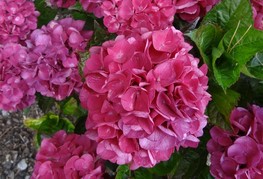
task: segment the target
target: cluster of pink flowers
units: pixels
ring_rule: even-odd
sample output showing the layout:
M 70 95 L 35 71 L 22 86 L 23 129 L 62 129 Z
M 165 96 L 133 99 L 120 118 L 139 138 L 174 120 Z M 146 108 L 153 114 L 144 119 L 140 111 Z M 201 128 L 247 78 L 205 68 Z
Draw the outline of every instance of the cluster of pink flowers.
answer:
M 80 2 L 84 10 L 90 13 L 93 13 L 96 17 L 101 18 L 103 16 L 101 6 L 104 0 L 80 0 Z
M 175 9 L 173 5 L 172 0 L 125 0 L 119 1 L 121 0 L 105 0 L 101 7 L 103 13 L 104 19 L 103 18 L 104 24 L 108 29 L 108 31 L 112 33 L 123 34 L 132 32 L 136 32 L 143 33 L 148 31 L 164 29 L 169 26 L 171 26 L 174 19 Z
M 45 96 L 52 97 L 58 100 L 62 100 L 71 94 L 74 90 L 78 92 L 82 85 L 78 67 L 79 59 L 77 52 L 84 51 L 88 41 L 91 37 L 92 33 L 91 31 L 84 31 L 83 29 L 85 22 L 80 20 L 74 20 L 71 18 L 66 18 L 56 21 L 51 21 L 48 25 L 34 31 L 32 33 L 29 40 L 27 41 L 27 45 L 30 51 L 29 55 L 31 60 L 31 62 L 25 75 L 25 80 L 29 83 L 33 83 L 36 90 Z
M 207 148 L 211 156 L 210 160 L 211 162 L 210 171 L 212 175 L 216 178 L 225 178 L 248 179 L 252 178 L 255 179 L 259 179 L 263 178 L 263 108 L 258 107 L 260 106 L 253 105 L 249 110 L 239 107 L 233 110 L 231 114 L 230 120 L 232 131 L 225 131 L 218 127 L 213 127 L 210 132 L 212 138 L 207 144 Z
M 9 111 L 21 110 L 35 102 L 35 89 L 28 85 L 23 78 L 23 69 L 27 62 L 29 57 L 26 48 L 18 44 L 8 43 L 0 47 L 0 109 L 4 110 Z
M 176 13 L 180 18 L 189 22 L 196 20 L 198 17 L 202 17 L 205 16 L 206 13 L 211 10 L 213 6 L 217 4 L 220 0 L 174 0 L 174 4 L 176 9 Z
M 197 137 L 203 134 L 202 130 L 205 126 L 207 122 L 204 113 L 206 105 L 210 99 L 210 95 L 206 92 L 208 79 L 206 75 L 207 71 L 207 65 L 198 68 L 198 60 L 188 53 L 192 47 L 184 41 L 183 34 L 175 28 L 171 27 L 164 30 L 154 31 L 143 34 L 142 36 L 138 35 L 127 37 L 120 35 L 114 40 L 105 42 L 102 46 L 92 47 L 90 50 L 90 56 L 85 65 L 84 73 L 86 81 L 80 93 L 80 99 L 84 108 L 88 109 L 89 113 L 86 125 L 87 131 L 87 135 L 98 142 L 97 153 L 102 158 L 118 164 L 130 164 L 130 169 L 135 169 L 139 167 L 153 167 L 157 162 L 168 160 L 175 148 L 178 150 L 180 146 L 185 147 L 197 147 L 199 141 Z
M 28 34 L 33 30 L 37 28 L 37 17 L 39 16 L 39 12 L 35 11 L 35 7 L 33 2 L 26 0 L 1 0 L 0 3 L 0 44 L 2 44 L 10 42 L 19 42 L 20 40 L 24 40 L 26 39 Z
M 56 7 L 63 8 L 68 8 L 74 5 L 75 5 L 76 1 L 77 0 L 45 0 L 48 2 L 46 3 Z
M 263 30 L 263 1 L 261 0 L 251 0 L 253 11 L 254 27 L 260 30 Z
M 82 85 L 81 79 L 78 68 L 79 58 L 78 52 L 84 51 L 92 35 L 92 32 L 83 30 L 85 22 L 68 18 L 62 19 L 58 21 L 52 21 L 46 26 L 44 26 L 40 29 L 36 29 L 37 25 L 37 17 L 39 14 L 35 9 L 34 3 L 26 0 L 4 0 L 0 2 L 0 45 L 0 52 L 1 50 L 0 59 L 0 109 L 11 111 L 20 110 L 32 104 L 35 100 L 35 92 L 39 92 L 43 95 L 61 100 L 70 95 L 74 90 L 78 92 Z
M 164 29 L 172 25 L 174 18 L 175 13 L 182 19 L 190 22 L 195 20 L 199 17 L 203 17 L 213 6 L 217 4 L 220 0 L 197 0 L 193 1 L 185 0 L 174 0 L 176 1 L 168 0 L 123 0 L 124 1 L 116 0 L 101 0 L 99 2 L 95 1 L 92 5 L 86 1 L 86 6 L 85 4 L 84 9 L 89 9 L 89 12 L 93 12 L 96 11 L 96 14 L 102 14 L 98 16 L 104 16 L 104 24 L 108 29 L 108 31 L 112 33 L 123 34 L 128 34 L 135 31 L 140 33 L 144 33 L 148 31 Z
M 33 173 L 31 179 L 45 179 L 49 178 L 58 179 L 76 179 L 80 178 L 85 179 L 97 179 L 102 177 L 104 168 L 103 167 L 103 161 L 96 156 L 95 152 L 96 144 L 84 135 L 70 134 L 66 134 L 66 132 L 61 130 L 54 134 L 55 135 L 51 138 L 42 139 L 41 146 L 36 156 L 36 161 Z

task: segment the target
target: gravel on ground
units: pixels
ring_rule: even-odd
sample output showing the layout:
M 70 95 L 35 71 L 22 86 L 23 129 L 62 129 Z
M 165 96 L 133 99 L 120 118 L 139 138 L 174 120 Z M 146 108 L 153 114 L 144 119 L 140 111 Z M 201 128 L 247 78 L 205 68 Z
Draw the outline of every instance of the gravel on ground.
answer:
M 39 107 L 38 109 L 36 105 L 31 106 L 26 112 L 10 112 L 0 111 L 0 179 L 29 179 L 33 170 L 35 154 L 36 154 L 36 147 L 33 142 L 34 138 L 34 132 L 23 125 L 23 119 L 30 117 L 39 117 L 40 113 Z

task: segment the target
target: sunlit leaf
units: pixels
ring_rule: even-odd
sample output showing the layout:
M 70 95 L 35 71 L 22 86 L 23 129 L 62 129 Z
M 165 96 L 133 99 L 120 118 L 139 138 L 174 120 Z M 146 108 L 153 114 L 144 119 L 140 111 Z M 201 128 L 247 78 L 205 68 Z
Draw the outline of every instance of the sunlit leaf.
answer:
M 69 120 L 65 118 L 61 118 L 55 114 L 49 113 L 43 116 L 38 119 L 33 119 L 29 118 L 24 120 L 24 123 L 26 127 L 33 129 L 40 133 L 49 134 L 49 135 L 54 133 L 60 130 L 64 130 L 68 132 L 74 132 L 74 126 Z

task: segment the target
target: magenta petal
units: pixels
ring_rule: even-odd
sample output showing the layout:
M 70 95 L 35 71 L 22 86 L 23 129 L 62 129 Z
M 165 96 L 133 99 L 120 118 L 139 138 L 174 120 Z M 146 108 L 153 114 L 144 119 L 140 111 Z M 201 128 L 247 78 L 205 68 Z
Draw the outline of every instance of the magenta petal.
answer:
M 247 136 L 242 136 L 244 137 L 239 137 L 234 143 L 234 144 L 229 147 L 227 151 L 228 156 L 233 158 L 237 163 L 242 164 L 246 164 L 249 166 L 256 166 L 261 159 L 261 153 L 257 144 L 253 139 Z
M 130 19 L 133 14 L 133 10 L 132 1 L 130 0 L 123 0 L 119 8 L 119 9 L 118 13 L 120 17 L 126 20 Z
M 157 108 L 159 109 L 161 113 L 168 117 L 172 119 L 176 117 L 176 115 L 173 105 L 174 105 L 170 98 L 163 92 L 160 92 L 157 97 L 156 102 Z
M 139 143 L 141 147 L 147 150 L 166 150 L 174 147 L 175 145 L 175 137 L 173 136 L 168 135 L 161 131 L 162 130 L 156 129 L 151 135 L 145 138 L 141 139 L 139 139 Z
M 136 139 L 128 138 L 124 136 L 121 136 L 119 139 L 119 146 L 121 150 L 127 153 L 130 153 L 135 152 L 139 150 L 139 147 L 138 143 Z
M 176 36 L 175 34 L 180 32 L 178 31 L 177 33 L 176 31 L 174 28 L 170 28 L 162 31 L 154 31 L 153 34 L 153 45 L 156 50 L 166 52 L 171 52 L 175 50 L 177 48 L 178 44 L 176 42 Z
M 106 91 L 105 87 L 107 78 L 107 74 L 101 73 L 92 73 L 94 74 L 89 74 L 87 77 L 87 85 L 92 89 L 97 92 L 104 93 L 102 92 L 106 92 Z
M 238 167 L 238 163 L 237 165 L 236 161 L 229 157 L 225 157 L 221 163 L 222 170 L 224 171 L 227 176 L 233 176 L 236 174 Z
M 93 157 L 89 154 L 85 154 L 80 157 L 82 158 L 79 158 L 79 159 L 75 161 L 74 165 L 75 169 L 80 171 L 82 170 L 86 171 L 84 170 L 88 171 L 90 169 L 94 168 L 94 162 L 93 164 L 94 160 Z
M 116 41 L 115 45 L 107 50 L 109 54 L 115 62 L 122 63 L 123 63 L 130 59 L 132 56 L 134 52 L 134 48 L 130 43 L 123 39 L 122 40 Z
M 224 132 L 221 128 L 214 126 L 216 127 L 214 127 L 210 130 L 210 134 L 213 140 L 223 146 L 229 146 L 233 143 L 231 139 L 229 134 Z
M 98 136 L 103 139 L 108 139 L 113 138 L 117 136 L 117 127 L 112 126 L 108 125 L 105 125 L 98 127 Z

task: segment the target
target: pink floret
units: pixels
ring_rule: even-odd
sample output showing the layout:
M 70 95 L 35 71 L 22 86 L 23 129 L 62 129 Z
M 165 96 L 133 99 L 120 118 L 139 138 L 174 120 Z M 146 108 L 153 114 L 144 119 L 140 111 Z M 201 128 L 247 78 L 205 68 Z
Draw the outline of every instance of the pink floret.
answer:
M 27 42 L 28 47 L 30 50 L 30 57 L 32 62 L 32 66 L 28 68 L 27 80 L 32 83 L 38 92 L 45 96 L 56 98 L 58 100 L 62 100 L 68 96 L 74 91 L 78 92 L 82 85 L 78 67 L 80 57 L 77 52 L 84 51 L 90 38 L 91 38 L 92 32 L 83 30 L 85 22 L 80 20 L 74 20 L 70 18 L 66 18 L 58 21 L 51 21 L 48 25 L 36 30 L 32 32 L 30 38 Z
M 59 131 L 51 138 L 43 139 L 39 150 L 36 156 L 36 160 L 33 173 L 30 179 L 45 179 L 49 178 L 58 179 L 97 179 L 102 178 L 104 168 L 103 166 L 104 162 L 96 156 L 95 152 L 96 144 L 90 140 L 84 135 L 68 134 L 64 131 Z
M 96 17 L 101 18 L 103 16 L 101 6 L 104 0 L 80 0 L 80 2 L 84 10 L 90 13 L 93 13 Z
M 176 14 L 182 19 L 186 21 L 191 22 L 197 19 L 197 18 L 201 18 L 205 16 L 206 13 L 212 9 L 212 7 L 216 5 L 220 0 L 175 0 L 174 3 L 176 10 Z
M 234 109 L 231 114 L 230 121 L 233 131 L 226 131 L 218 127 L 214 127 L 210 130 L 211 138 L 207 144 L 207 148 L 211 156 L 210 159 L 211 164 L 210 171 L 213 176 L 218 179 L 225 178 L 248 179 L 252 178 L 257 179 L 263 178 L 263 121 L 263 109 L 258 106 L 254 105 L 248 110 L 240 107 Z
M 263 30 L 263 1 L 259 0 L 251 0 L 253 11 L 254 26 L 256 29 Z
M 124 1 L 116 0 L 105 0 L 101 6 L 104 18 L 104 24 L 108 29 L 108 31 L 112 33 L 123 34 L 129 34 L 133 32 L 138 32 L 142 34 L 143 33 L 154 30 L 160 30 L 165 28 L 171 26 L 174 19 L 175 9 L 173 5 L 172 0 L 122 0 Z
M 49 4 L 56 7 L 63 8 L 68 8 L 74 5 L 75 5 L 76 1 L 77 0 L 46 0 L 48 4 Z
M 35 8 L 34 3 L 28 0 L 1 0 L 0 3 L 0 44 L 2 44 L 10 42 L 19 42 L 20 40 L 24 40 L 27 38 L 31 31 L 37 28 L 37 17 L 39 16 L 39 12 L 35 10 Z
M 86 81 L 80 93 L 80 99 L 84 108 L 90 112 L 86 123 L 87 135 L 92 139 L 98 141 L 98 145 L 97 152 L 102 158 L 118 164 L 129 164 L 131 169 L 136 169 L 140 167 L 152 167 L 159 162 L 168 160 L 176 147 L 177 151 L 181 147 L 197 147 L 199 141 L 198 137 L 202 136 L 204 128 L 207 122 L 204 113 L 206 105 L 210 99 L 210 95 L 206 92 L 208 79 L 206 75 L 207 71 L 206 65 L 198 67 L 199 60 L 188 53 L 192 47 L 184 41 L 183 34 L 175 28 L 171 27 L 164 30 L 149 32 L 145 34 L 129 37 L 119 36 L 114 40 L 105 42 L 102 46 L 90 48 L 90 57 L 87 61 L 84 69 L 84 73 Z
M 26 82 L 23 78 L 23 72 L 27 64 L 28 58 L 28 54 L 26 48 L 21 46 L 22 45 L 12 43 L 8 43 L 0 48 L 0 109 L 8 111 L 12 111 L 21 110 L 27 107 L 35 102 L 35 89 Z

